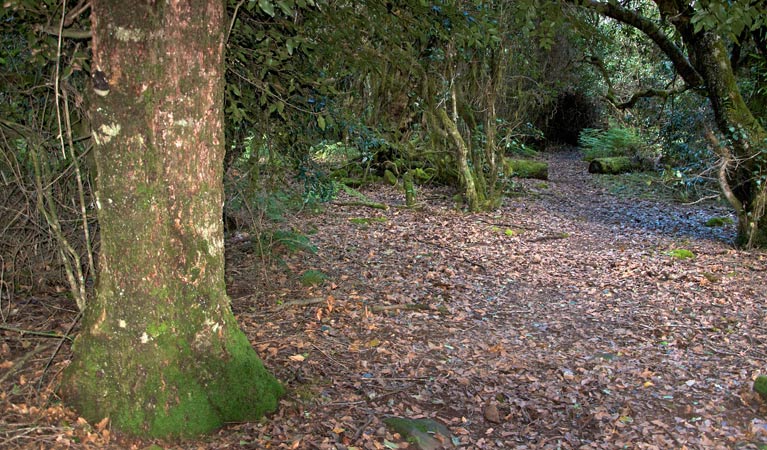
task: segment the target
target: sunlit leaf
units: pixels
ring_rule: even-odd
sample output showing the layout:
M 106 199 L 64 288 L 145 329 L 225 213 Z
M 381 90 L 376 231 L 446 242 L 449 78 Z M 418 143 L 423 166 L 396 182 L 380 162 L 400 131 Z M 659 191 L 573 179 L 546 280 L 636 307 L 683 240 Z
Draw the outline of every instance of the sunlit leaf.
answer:
M 274 17 L 275 13 L 274 6 L 273 2 L 270 0 L 260 0 L 258 1 L 260 9 L 267 14 L 272 17 Z

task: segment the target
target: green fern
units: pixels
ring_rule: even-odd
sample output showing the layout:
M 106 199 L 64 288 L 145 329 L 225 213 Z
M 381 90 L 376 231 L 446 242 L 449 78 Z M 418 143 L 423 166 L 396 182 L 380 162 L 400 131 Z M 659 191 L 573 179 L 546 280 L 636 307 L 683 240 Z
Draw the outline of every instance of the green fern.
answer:
M 622 156 L 633 157 L 638 155 L 646 145 L 639 136 L 632 129 L 621 127 L 611 127 L 606 130 L 588 128 L 583 130 L 579 137 L 579 144 L 584 152 L 584 160 L 591 161 L 598 158 Z
M 323 284 L 327 280 L 328 276 L 324 273 L 318 270 L 306 270 L 301 274 L 300 278 L 300 282 L 304 287 L 318 286 Z

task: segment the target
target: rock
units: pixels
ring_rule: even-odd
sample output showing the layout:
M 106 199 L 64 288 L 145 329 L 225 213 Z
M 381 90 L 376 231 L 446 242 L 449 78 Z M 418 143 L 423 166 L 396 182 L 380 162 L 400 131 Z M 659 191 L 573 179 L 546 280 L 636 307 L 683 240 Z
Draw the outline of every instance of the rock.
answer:
M 424 418 L 420 419 L 412 419 L 392 416 L 384 419 L 383 422 L 393 431 L 400 434 L 405 441 L 414 443 L 422 450 L 434 450 L 454 448 L 452 441 L 453 437 L 448 428 L 444 425 L 431 419 Z

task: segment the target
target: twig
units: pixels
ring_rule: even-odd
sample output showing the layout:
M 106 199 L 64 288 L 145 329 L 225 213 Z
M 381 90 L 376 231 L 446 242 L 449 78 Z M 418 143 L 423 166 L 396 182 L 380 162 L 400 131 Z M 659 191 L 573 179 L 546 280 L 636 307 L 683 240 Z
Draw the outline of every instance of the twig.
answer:
M 4 374 L 0 378 L 0 384 L 2 384 L 10 375 L 14 373 L 25 364 L 30 357 L 46 347 L 46 346 L 42 344 L 38 344 L 34 349 L 30 351 L 25 354 L 15 362 L 13 366 Z
M 452 251 L 455 250 L 451 247 L 447 247 L 437 242 L 425 241 L 418 238 L 412 238 L 416 241 L 427 245 L 431 245 L 447 250 Z M 463 255 L 459 255 L 459 257 L 469 264 L 477 267 L 483 270 L 483 271 L 487 271 L 487 268 L 483 265 L 479 263 L 473 261 Z
M 566 233 L 559 233 L 559 234 L 543 236 L 535 239 L 530 240 L 529 242 L 534 243 L 552 240 L 566 239 L 566 238 L 570 237 L 570 235 Z
M 360 206 L 367 207 L 375 209 L 386 210 L 390 207 L 387 205 L 379 203 L 358 201 L 360 202 L 339 202 L 337 201 L 332 204 L 339 206 Z
M 316 345 L 315 344 L 311 344 L 314 349 L 316 350 L 324 356 L 329 360 L 338 366 L 347 371 L 348 371 L 348 367 L 338 361 L 330 356 L 321 349 Z
M 390 391 L 376 396 L 371 400 L 378 400 L 382 399 L 386 397 L 392 396 L 411 389 L 412 388 L 417 385 L 415 383 L 411 383 L 401 388 Z
M 491 221 L 477 218 L 477 221 L 488 224 L 494 226 L 515 229 L 513 228 L 521 229 L 529 231 L 535 231 L 536 228 L 529 227 L 516 224 L 502 223 L 496 223 Z
M 365 429 L 371 424 L 375 417 L 374 415 L 370 415 L 364 424 L 357 429 L 352 438 L 351 441 L 353 443 L 357 442 L 361 437 Z
M 227 32 L 226 37 L 224 43 L 228 43 L 233 27 L 237 19 L 238 12 L 245 0 L 240 0 L 236 6 L 232 15 L 232 17 L 229 28 Z
M 89 39 L 93 36 L 91 30 L 68 29 L 40 26 L 35 28 L 41 32 L 54 36 L 58 36 L 59 38 L 80 39 Z
M 276 312 L 284 309 L 296 306 L 307 306 L 322 303 L 326 301 L 325 299 L 321 298 L 311 298 L 309 299 L 304 299 L 296 300 L 285 302 L 273 308 L 272 307 L 272 311 Z
M 703 345 L 706 346 L 704 347 L 715 353 L 721 355 L 731 356 L 739 358 L 743 358 L 743 355 L 718 349 L 711 344 L 707 343 Z
M 374 377 L 370 378 L 360 377 L 359 380 L 362 381 L 376 381 L 380 383 L 387 381 L 399 381 L 420 382 L 429 380 L 432 377 L 424 377 L 426 376 L 418 377 L 382 377 Z
M 30 330 L 27 330 L 5 325 L 0 325 L 0 330 L 10 331 L 19 333 L 23 335 L 31 335 L 52 338 L 64 338 L 72 340 L 72 338 L 68 336 L 59 334 L 51 331 L 50 332 Z
M 66 339 L 72 340 L 73 339 L 69 336 L 73 329 L 80 319 L 82 315 L 82 309 L 75 317 L 64 335 L 59 342 L 55 350 L 47 362 L 39 379 L 37 388 L 40 390 L 45 374 L 49 368 L 58 352 L 59 352 L 63 344 Z
M 76 19 L 80 15 L 89 8 L 91 7 L 91 0 L 83 0 L 73 8 L 71 8 L 64 21 L 64 26 L 68 27 L 72 25 L 72 24 Z
M 719 198 L 720 196 L 719 194 L 715 194 L 713 195 L 705 196 L 691 202 L 683 203 L 683 205 L 688 206 L 694 205 L 708 200 L 714 200 Z
M 383 312 L 387 311 L 403 309 L 412 310 L 429 310 L 428 306 L 423 304 L 418 304 L 408 303 L 406 304 L 382 305 L 373 306 L 371 309 L 374 312 Z

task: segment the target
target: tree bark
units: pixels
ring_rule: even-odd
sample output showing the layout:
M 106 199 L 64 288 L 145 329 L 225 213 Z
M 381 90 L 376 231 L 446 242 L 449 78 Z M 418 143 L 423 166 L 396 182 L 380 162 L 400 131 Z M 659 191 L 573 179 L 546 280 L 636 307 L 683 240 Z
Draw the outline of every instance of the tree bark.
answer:
M 438 113 L 444 127 L 456 146 L 456 159 L 457 167 L 468 205 L 470 211 L 478 211 L 482 209 L 483 198 L 480 198 L 480 193 L 475 182 L 474 176 L 468 162 L 468 148 L 459 131 L 456 124 L 448 115 L 444 109 L 439 109 Z
M 126 2 L 119 0 L 93 0 L 92 13 L 94 86 L 102 92 L 92 102 L 92 121 L 97 175 L 95 192 L 101 239 L 97 293 L 84 312 L 82 329 L 73 346 L 73 359 L 65 374 L 61 395 L 87 420 L 95 422 L 108 417 L 115 428 L 134 435 L 165 437 L 193 436 L 222 426 L 225 422 L 251 420 L 275 409 L 283 388 L 266 370 L 235 321 L 225 289 L 223 227 L 222 223 L 224 135 L 223 123 L 225 6 L 223 0 L 173 0 L 158 2 Z
M 717 127 L 726 140 L 719 149 L 715 148 L 730 167 L 726 167 L 726 185 L 722 185 L 723 190 L 729 190 L 738 198 L 738 203 L 731 202 L 738 216 L 738 241 L 747 248 L 767 245 L 767 219 L 764 214 L 767 203 L 767 192 L 765 192 L 767 173 L 767 162 L 764 155 L 767 143 L 767 133 L 752 113 L 742 97 L 725 47 L 720 37 L 712 32 L 705 31 L 692 36 L 687 45 L 693 50 L 698 69 L 704 78 L 707 92 L 713 109 Z

